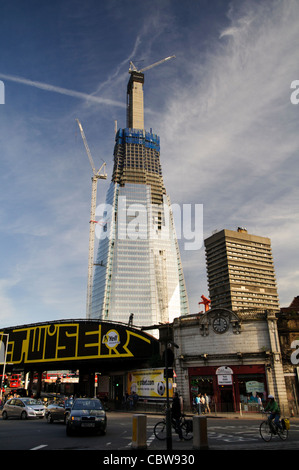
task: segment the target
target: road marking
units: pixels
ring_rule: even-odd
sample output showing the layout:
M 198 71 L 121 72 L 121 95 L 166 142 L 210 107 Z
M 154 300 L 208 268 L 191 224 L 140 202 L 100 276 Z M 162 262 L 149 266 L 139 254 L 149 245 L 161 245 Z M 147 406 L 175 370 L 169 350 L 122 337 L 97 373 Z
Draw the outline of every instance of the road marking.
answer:
M 49 446 L 47 445 L 40 445 L 31 449 L 29 450 L 38 450 L 42 448 Z
M 149 447 L 154 439 L 155 439 L 155 434 L 153 433 L 147 440 L 147 446 Z

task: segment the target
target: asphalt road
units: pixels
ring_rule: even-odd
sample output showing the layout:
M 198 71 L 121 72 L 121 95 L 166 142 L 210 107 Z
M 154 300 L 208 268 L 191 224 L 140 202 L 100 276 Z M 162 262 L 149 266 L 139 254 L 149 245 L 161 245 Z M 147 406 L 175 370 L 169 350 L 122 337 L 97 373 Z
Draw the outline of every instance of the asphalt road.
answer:
M 65 424 L 57 422 L 50 424 L 44 419 L 40 420 L 24 420 L 10 419 L 5 421 L 0 418 L 0 451 L 53 450 L 57 451 L 94 450 L 113 455 L 114 452 L 127 452 L 132 450 L 132 413 L 107 412 L 108 421 L 107 432 L 105 436 L 100 435 L 66 436 Z M 230 450 L 234 451 L 243 450 L 299 450 L 299 418 L 291 418 L 291 427 L 287 441 L 281 441 L 276 435 L 270 443 L 263 442 L 259 434 L 259 425 L 262 419 L 241 419 L 207 418 L 208 440 L 209 451 L 214 450 Z M 147 453 L 170 453 L 166 441 L 159 441 L 154 437 L 153 430 L 154 424 L 161 419 L 162 415 L 147 415 L 147 433 L 146 437 L 147 447 Z M 172 437 L 172 453 L 179 452 L 189 454 L 198 454 L 193 448 L 193 441 L 179 442 L 176 433 Z

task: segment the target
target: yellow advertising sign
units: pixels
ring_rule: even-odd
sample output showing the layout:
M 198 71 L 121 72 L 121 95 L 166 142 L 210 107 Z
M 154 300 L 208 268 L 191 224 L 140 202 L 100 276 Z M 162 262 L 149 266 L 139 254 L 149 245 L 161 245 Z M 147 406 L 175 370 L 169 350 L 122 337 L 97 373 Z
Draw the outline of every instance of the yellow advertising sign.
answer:
M 166 398 L 166 381 L 164 377 L 164 369 L 144 369 L 128 372 L 127 391 L 129 395 L 134 392 L 140 397 L 147 398 Z M 168 378 L 169 393 L 169 397 L 173 397 L 173 380 Z

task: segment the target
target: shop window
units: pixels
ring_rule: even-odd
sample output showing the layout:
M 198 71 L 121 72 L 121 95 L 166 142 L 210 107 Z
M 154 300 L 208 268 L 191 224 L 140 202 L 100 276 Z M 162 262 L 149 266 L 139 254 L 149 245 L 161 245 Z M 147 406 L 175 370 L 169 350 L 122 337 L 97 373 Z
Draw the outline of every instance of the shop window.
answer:
M 265 376 L 262 374 L 248 375 L 237 375 L 239 387 L 240 402 L 245 404 L 256 405 L 258 404 L 258 396 L 264 401 L 266 397 L 266 391 Z

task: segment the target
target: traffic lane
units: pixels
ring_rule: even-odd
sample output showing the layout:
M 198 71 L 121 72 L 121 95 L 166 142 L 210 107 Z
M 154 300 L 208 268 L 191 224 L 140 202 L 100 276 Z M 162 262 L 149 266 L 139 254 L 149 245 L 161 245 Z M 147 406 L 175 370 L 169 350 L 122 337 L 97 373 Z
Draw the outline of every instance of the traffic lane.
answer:
M 66 435 L 66 426 L 61 422 L 55 422 L 50 424 L 45 420 L 20 420 L 16 419 L 4 420 L 0 419 L 0 450 L 14 451 L 41 450 L 69 451 L 69 454 L 76 450 L 84 451 L 93 450 L 114 454 L 121 451 L 125 455 L 132 450 L 132 414 L 116 413 L 108 413 L 108 421 L 107 432 L 105 436 L 89 434 L 79 434 L 70 437 Z M 155 437 L 153 432 L 154 426 L 158 420 L 161 420 L 161 416 L 154 417 L 148 415 L 147 424 L 147 447 L 149 452 L 156 451 L 160 452 L 162 451 L 167 452 L 166 441 L 158 441 Z M 177 435 L 173 435 L 173 450 L 178 444 L 178 450 L 184 450 L 183 443 L 177 442 Z M 192 452 L 192 441 L 187 442 L 187 448 Z
M 132 450 L 132 421 L 133 413 L 109 412 L 107 415 L 107 432 L 105 436 L 89 433 L 70 436 L 66 436 L 66 425 L 62 422 L 48 423 L 46 419 L 40 420 L 24 420 L 14 419 L 4 420 L 0 419 L 0 450 L 29 450 L 33 449 L 42 450 L 78 450 L 82 449 L 99 450 Z M 166 441 L 157 441 L 153 432 L 155 424 L 162 419 L 161 415 L 154 416 L 150 415 L 147 418 L 147 448 L 159 447 L 162 451 L 166 449 Z M 192 448 L 192 440 L 188 444 L 188 448 Z M 174 446 L 178 435 L 174 435 Z
M 40 420 L 26 420 L 12 419 L 6 420 L 0 419 L 0 450 L 29 450 L 33 449 L 56 450 L 78 450 L 82 449 L 99 450 L 108 450 L 131 449 L 132 435 L 132 414 L 116 413 L 107 413 L 107 431 L 106 435 L 97 435 L 90 432 L 75 435 L 70 437 L 66 435 L 66 425 L 62 422 L 48 423 L 46 419 Z
M 4 421 L 0 418 L 0 450 L 27 450 L 31 449 L 58 450 L 78 450 L 82 449 L 99 450 L 130 450 L 132 442 L 132 413 L 109 412 L 107 416 L 108 420 L 107 432 L 106 436 L 87 434 L 89 435 L 78 435 L 70 437 L 66 436 L 66 427 L 61 421 L 50 424 L 45 420 L 10 420 Z M 274 437 L 270 443 L 263 442 L 259 433 L 260 420 L 245 420 L 207 418 L 208 442 L 210 449 L 252 449 L 257 447 L 265 450 L 274 448 L 278 449 L 298 448 L 299 432 L 299 421 L 296 425 L 291 422 L 291 428 L 288 440 L 284 442 L 280 441 L 278 437 Z M 162 417 L 161 415 L 153 416 L 148 414 L 147 421 L 147 449 L 167 451 L 167 442 L 156 439 L 153 432 L 154 426 Z M 193 441 L 178 441 L 178 435 L 172 434 L 172 450 L 193 450 Z
M 58 427 L 51 431 L 50 426 L 45 419 L 41 420 L 32 419 L 28 420 L 10 419 L 6 420 L 0 419 L 0 450 L 28 450 L 43 446 L 42 448 L 48 445 L 50 441 L 57 438 L 64 433 L 65 435 L 65 426 L 58 424 Z
M 3 420 L 1 417 L 0 422 L 0 450 L 28 450 L 28 444 L 34 441 L 32 439 L 38 439 L 41 432 L 41 426 L 43 426 L 42 420 L 25 420 L 13 419 Z

